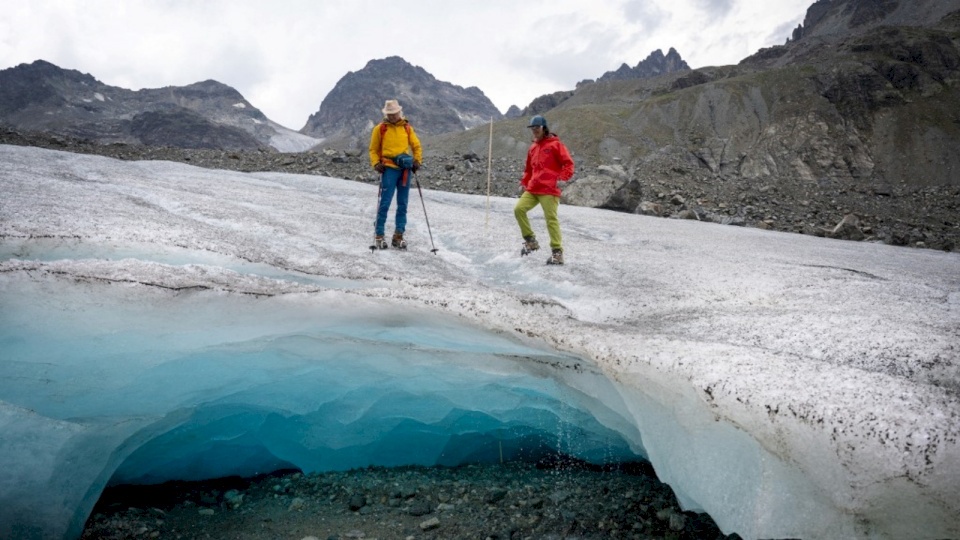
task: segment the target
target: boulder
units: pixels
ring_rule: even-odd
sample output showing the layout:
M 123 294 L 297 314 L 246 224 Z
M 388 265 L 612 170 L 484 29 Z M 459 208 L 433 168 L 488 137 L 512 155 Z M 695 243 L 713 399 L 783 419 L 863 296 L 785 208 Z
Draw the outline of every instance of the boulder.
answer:
M 567 204 L 578 206 L 595 207 L 626 211 L 632 211 L 640 199 L 640 183 L 635 181 L 631 182 L 628 174 L 621 165 L 602 165 L 596 168 L 595 173 L 577 179 L 564 188 L 563 200 Z
M 663 207 L 658 203 L 647 201 L 643 201 L 635 208 L 634 213 L 637 214 L 658 217 L 663 216 Z
M 846 214 L 843 218 L 830 232 L 827 236 L 833 238 L 851 240 L 863 240 L 865 236 L 859 227 L 859 219 L 856 215 L 850 214 Z

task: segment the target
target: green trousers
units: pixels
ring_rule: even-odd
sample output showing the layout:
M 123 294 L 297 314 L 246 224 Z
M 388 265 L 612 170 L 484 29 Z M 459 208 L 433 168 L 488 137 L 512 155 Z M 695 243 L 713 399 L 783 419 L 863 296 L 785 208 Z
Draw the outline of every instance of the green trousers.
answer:
M 538 205 L 542 207 L 550 239 L 550 247 L 555 250 L 562 249 L 562 239 L 558 214 L 558 210 L 560 198 L 552 195 L 535 195 L 524 191 L 515 205 L 514 212 L 523 237 L 535 236 L 528 217 L 528 212 Z

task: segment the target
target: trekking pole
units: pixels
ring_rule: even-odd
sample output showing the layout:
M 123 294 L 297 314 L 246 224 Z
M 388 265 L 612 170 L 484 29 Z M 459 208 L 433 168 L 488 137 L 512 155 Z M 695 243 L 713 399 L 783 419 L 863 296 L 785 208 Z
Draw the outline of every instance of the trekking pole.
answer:
M 414 175 L 415 180 L 421 200 L 424 212 L 426 224 L 428 228 L 428 233 L 430 237 L 432 247 L 431 252 L 435 254 L 439 250 L 435 246 L 433 240 L 428 217 L 427 214 L 420 184 L 418 178 Z
M 378 194 L 375 217 L 374 223 L 375 227 L 375 237 L 376 235 L 376 223 L 379 213 L 379 207 L 381 203 L 383 186 L 382 181 L 383 173 L 380 173 L 379 177 Z M 370 246 L 371 253 L 375 252 L 378 246 L 376 246 L 376 239 L 374 244 Z

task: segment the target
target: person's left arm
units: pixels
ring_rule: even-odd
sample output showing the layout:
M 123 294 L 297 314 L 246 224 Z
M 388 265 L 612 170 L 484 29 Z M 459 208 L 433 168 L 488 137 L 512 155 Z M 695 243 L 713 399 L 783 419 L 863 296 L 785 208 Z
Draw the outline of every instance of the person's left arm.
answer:
M 560 166 L 559 179 L 563 181 L 568 181 L 573 177 L 575 170 L 574 162 L 567 148 L 562 142 L 558 142 L 558 147 L 557 158 Z
M 413 127 L 411 125 L 410 132 L 410 146 L 413 153 L 414 163 L 413 169 L 415 173 L 422 164 L 422 159 L 423 157 L 421 143 Z

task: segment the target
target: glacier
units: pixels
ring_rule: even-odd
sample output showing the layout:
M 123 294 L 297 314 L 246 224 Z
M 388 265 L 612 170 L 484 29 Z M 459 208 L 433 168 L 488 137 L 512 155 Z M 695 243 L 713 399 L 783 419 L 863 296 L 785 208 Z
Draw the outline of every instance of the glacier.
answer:
M 319 176 L 214 171 L 168 162 L 129 162 L 39 149 L 0 146 L 0 538 L 76 538 L 102 490 L 108 485 L 251 474 L 295 466 L 305 471 L 341 470 L 372 465 L 441 465 L 526 459 L 557 450 L 597 464 L 647 458 L 687 510 L 708 511 L 723 531 L 749 538 L 960 538 L 960 255 L 562 206 L 566 266 L 547 267 L 540 256 L 520 257 L 512 199 L 431 191 L 426 170 L 421 201 L 410 201 L 409 251 L 368 252 L 377 196 L 375 186 Z
M 269 145 L 278 151 L 286 153 L 304 152 L 322 143 L 324 139 L 319 139 L 306 135 L 285 127 L 273 121 L 268 121 L 268 126 L 273 129 L 274 133 L 270 138 Z

